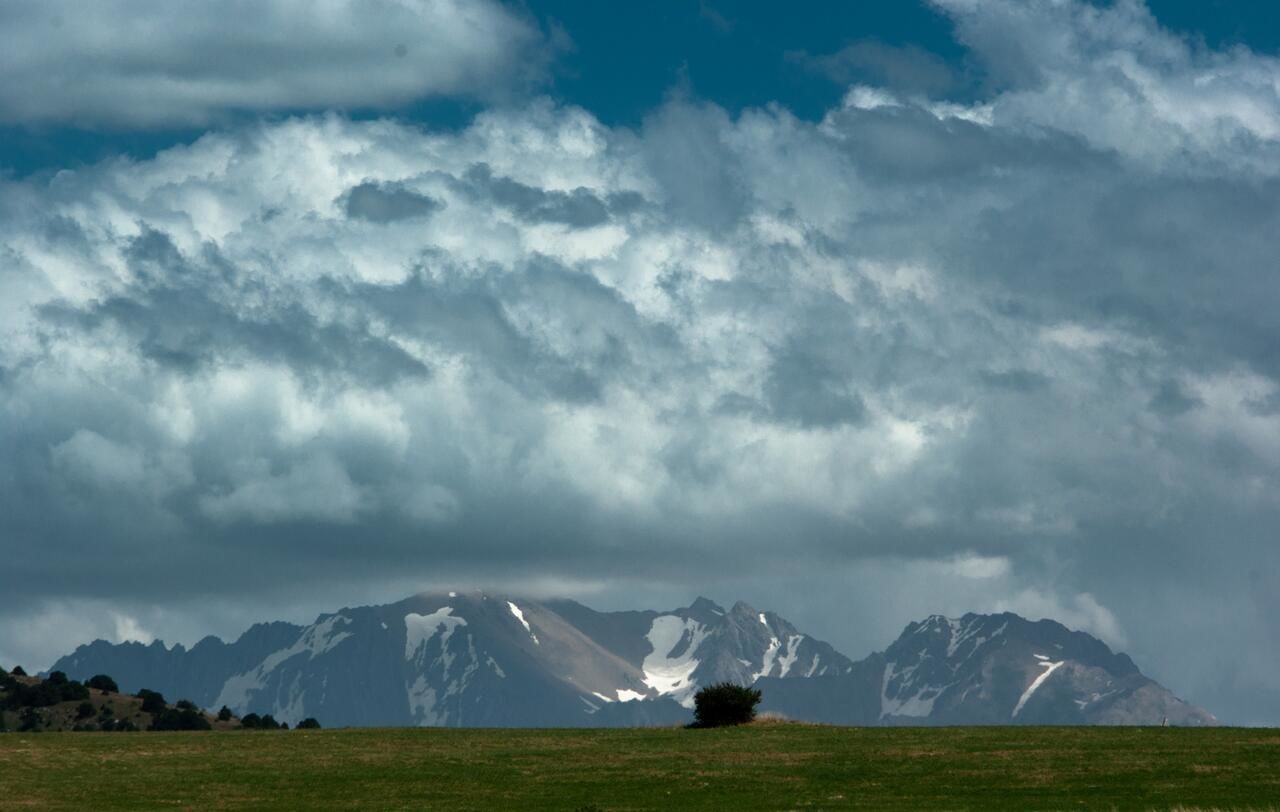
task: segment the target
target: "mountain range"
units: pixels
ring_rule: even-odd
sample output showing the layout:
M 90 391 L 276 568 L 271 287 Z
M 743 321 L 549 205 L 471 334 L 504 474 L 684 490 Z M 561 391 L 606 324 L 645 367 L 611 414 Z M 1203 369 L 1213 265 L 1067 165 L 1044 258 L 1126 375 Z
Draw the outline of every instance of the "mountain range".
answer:
M 946 618 L 938 615 L 910 624 L 888 649 L 855 661 L 778 616 L 737 602 L 728 610 L 703 597 L 677 610 L 599 612 L 571 600 L 535 600 L 476 592 L 417 595 L 393 604 L 343 609 L 303 626 L 280 622 L 256 624 L 231 644 L 210 636 L 191 647 L 98 641 L 81 646 L 52 666 L 74 679 L 110 673 L 126 692 L 146 687 L 214 709 L 226 706 L 239 715 L 255 712 L 294 724 L 305 717 L 317 717 L 327 726 L 593 727 L 679 724 L 689 721 L 697 689 L 724 680 L 760 688 L 763 710 L 798 720 L 856 725 L 1037 724 L 1137 724 L 1214 725 L 1217 719 L 1143 675 L 1130 658 L 1091 636 L 1049 620 L 1031 621 L 1010 613 Z

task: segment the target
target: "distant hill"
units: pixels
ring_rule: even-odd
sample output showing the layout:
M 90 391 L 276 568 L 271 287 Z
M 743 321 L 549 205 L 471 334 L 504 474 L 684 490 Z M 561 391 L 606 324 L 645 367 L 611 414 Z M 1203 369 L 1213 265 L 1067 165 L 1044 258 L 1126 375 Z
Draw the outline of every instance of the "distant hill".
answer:
M 599 727 L 687 723 L 697 688 L 720 681 L 757 685 L 764 693 L 763 709 L 801 720 L 862 725 L 937 724 L 1216 724 L 1213 715 L 1186 703 L 1140 673 L 1131 660 L 1092 637 L 1049 621 L 1032 622 L 1014 615 L 967 615 L 957 621 L 937 616 L 910 625 L 889 649 L 856 662 L 771 612 L 761 612 L 741 602 L 727 609 L 703 598 L 675 611 L 600 612 L 568 600 L 542 601 L 474 592 L 418 595 L 394 604 L 346 609 L 321 616 L 307 627 L 278 623 L 256 625 L 231 644 L 210 636 L 191 648 L 97 642 L 82 646 L 53 666 L 74 677 L 111 672 L 126 690 L 146 685 L 209 708 L 228 707 L 237 714 L 269 714 L 292 725 L 311 715 L 331 726 Z
M 167 703 L 159 693 L 143 689 L 135 695 L 118 692 L 112 680 L 98 677 L 87 684 L 69 678 L 58 669 L 43 677 L 9 673 L 0 669 L 0 732 L 102 731 L 113 732 L 145 731 L 154 729 L 173 730 L 228 729 L 242 727 L 241 721 L 228 713 L 221 716 L 203 711 L 190 702 Z

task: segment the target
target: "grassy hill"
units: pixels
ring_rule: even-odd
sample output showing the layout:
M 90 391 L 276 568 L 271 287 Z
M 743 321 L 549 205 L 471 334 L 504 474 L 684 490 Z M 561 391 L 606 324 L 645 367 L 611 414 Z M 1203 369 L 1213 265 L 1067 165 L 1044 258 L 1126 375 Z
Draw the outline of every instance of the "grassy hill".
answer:
M 102 677 L 111 688 L 103 689 L 67 679 L 61 672 L 55 672 L 47 678 L 8 673 L 0 670 L 0 732 L 15 731 L 27 733 L 35 732 L 144 731 L 155 727 L 173 729 L 177 726 L 219 729 L 241 728 L 240 720 L 230 716 L 224 719 L 197 708 L 189 702 L 166 703 L 161 695 L 146 690 L 134 695 L 120 693 L 111 678 Z M 152 697 L 150 704 L 146 698 L 149 693 Z
M 529 730 L 369 729 L 330 731 L 0 735 L 0 809 L 269 808 L 357 809 L 986 809 L 1280 809 L 1280 731 L 1265 729 L 1086 728 L 850 728 L 760 723 L 732 729 Z

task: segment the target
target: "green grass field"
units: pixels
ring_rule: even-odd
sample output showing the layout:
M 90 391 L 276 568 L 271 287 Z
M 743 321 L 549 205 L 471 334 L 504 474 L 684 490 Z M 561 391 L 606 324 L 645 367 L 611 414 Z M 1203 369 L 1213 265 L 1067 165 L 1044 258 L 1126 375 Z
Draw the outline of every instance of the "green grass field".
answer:
M 1267 729 L 1041 728 L 864 729 L 761 723 L 743 728 L 714 730 L 675 729 L 574 731 L 406 729 L 271 732 L 0 734 L 0 809 L 601 809 L 1069 809 L 1267 809 L 1280 807 L 1280 731 Z

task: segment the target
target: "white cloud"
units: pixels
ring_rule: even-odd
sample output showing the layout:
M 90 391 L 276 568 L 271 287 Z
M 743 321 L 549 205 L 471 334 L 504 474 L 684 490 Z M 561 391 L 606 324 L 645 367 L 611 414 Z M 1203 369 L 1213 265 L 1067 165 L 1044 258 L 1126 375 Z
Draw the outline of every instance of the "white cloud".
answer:
M 687 582 L 723 561 L 724 579 L 802 569 L 843 572 L 871 560 L 864 606 L 882 631 L 929 612 L 1007 608 L 1052 616 L 1115 640 L 1172 650 L 1177 622 L 1247 571 L 1280 569 L 1270 535 L 1280 479 L 1274 278 L 1275 165 L 1262 102 L 1229 137 L 1144 101 L 1123 112 L 1109 100 L 1139 88 L 1122 70 L 1093 68 L 1127 49 L 1148 74 L 1141 94 L 1192 85 L 1206 64 L 1244 86 L 1272 68 L 1267 58 L 1181 49 L 1128 4 L 1095 12 L 1073 4 L 994 3 L 950 4 L 986 57 L 1007 67 L 1006 88 L 967 112 L 935 110 L 927 99 L 860 97 L 812 124 L 774 107 L 733 117 L 712 107 L 671 102 L 637 131 L 607 128 L 584 111 L 543 102 L 486 112 L 461 132 L 427 132 L 398 123 L 315 116 L 217 132 L 146 161 L 106 163 L 50 178 L 0 182 L 0 510 L 13 567 L 0 570 L 0 601 L 125 584 L 200 584 L 210 558 L 238 562 L 226 590 L 256 590 L 285 568 L 307 583 L 470 576 Z M 414 202 L 412 217 L 352 215 L 346 202 L 357 186 Z M 1000 33 L 1041 27 L 1062 36 L 1024 54 L 1001 51 Z M 1096 96 L 1102 121 L 1090 124 L 1078 107 Z M 1026 58 L 1050 80 L 1020 82 Z M 1255 602 L 1280 611 L 1268 589 Z
M 1098 602 L 1092 594 L 1085 592 L 1064 597 L 1051 590 L 1027 588 L 1009 598 L 996 601 L 994 611 L 1010 611 L 1032 620 L 1048 619 L 1055 620 L 1071 629 L 1088 632 L 1115 647 L 1122 648 L 1128 644 L 1127 637 L 1112 611 Z
M 1221 171 L 1223 165 L 1275 175 L 1274 150 L 1263 160 L 1254 150 L 1238 151 L 1241 141 L 1280 141 L 1280 59 L 1239 48 L 1211 51 L 1161 27 L 1142 0 L 1124 0 L 1109 5 L 1051 0 L 932 0 L 956 19 L 960 38 L 1001 78 L 1013 86 L 991 103 L 991 121 L 999 126 L 1050 128 L 1079 135 L 1097 147 L 1161 165 L 1166 171 L 1201 170 Z
M 0 71 L 7 79 L 0 87 L 0 120 L 28 123 L 57 122 L 119 126 L 202 125 L 231 113 L 328 108 L 384 108 L 435 95 L 495 95 L 514 85 L 536 79 L 542 65 L 540 34 L 533 25 L 493 0 L 331 0 L 321 3 L 280 0 L 173 3 L 160 0 L 104 0 L 87 4 L 63 0 L 43 0 L 39 3 L 8 4 L 0 14 Z

